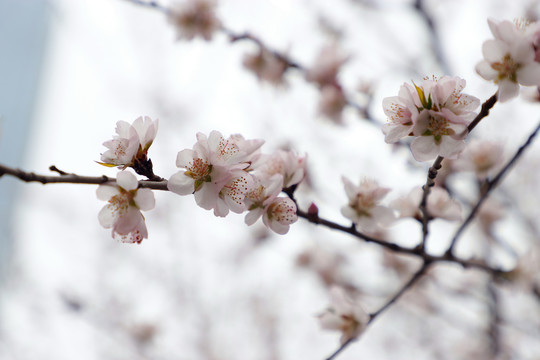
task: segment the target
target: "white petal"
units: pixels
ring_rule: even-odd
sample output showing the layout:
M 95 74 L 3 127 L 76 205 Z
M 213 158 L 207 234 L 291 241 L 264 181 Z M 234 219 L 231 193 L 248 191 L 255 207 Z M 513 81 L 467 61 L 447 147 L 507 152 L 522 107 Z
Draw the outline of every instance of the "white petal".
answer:
M 142 221 L 145 221 L 141 213 L 137 208 L 130 206 L 125 214 L 124 214 L 118 218 L 113 227 L 113 231 L 118 233 L 122 235 L 127 234 L 133 231 L 138 224 Z
M 482 50 L 483 55 L 486 60 L 491 63 L 498 62 L 507 54 L 509 53 L 510 49 L 506 44 L 499 40 L 488 40 L 483 43 Z
M 137 189 L 138 185 L 138 181 L 136 177 L 131 173 L 128 171 L 122 171 L 117 174 L 116 182 L 117 181 L 118 186 L 119 186 L 125 190 L 128 191 Z
M 138 208 L 144 211 L 152 210 L 155 206 L 155 198 L 153 193 L 152 190 L 148 189 L 139 189 L 135 195 L 134 200 Z
M 191 162 L 196 158 L 198 158 L 198 153 L 190 149 L 185 149 L 177 153 L 176 166 L 180 168 L 186 168 L 189 164 Z
M 426 161 L 435 159 L 437 156 L 439 151 L 438 147 L 435 143 L 433 136 L 418 136 L 411 144 L 411 150 L 414 158 L 418 161 Z
M 518 70 L 517 75 L 517 79 L 518 83 L 527 86 L 540 86 L 540 63 L 536 62 L 533 62 L 528 64 L 522 68 Z
M 96 189 L 96 194 L 99 200 L 107 201 L 114 196 L 118 195 L 120 192 L 117 186 L 111 185 L 101 185 Z
M 220 188 L 211 183 L 206 183 L 201 189 L 195 192 L 195 200 L 198 205 L 204 209 L 209 210 L 215 208 L 216 204 L 219 194 Z
M 506 79 L 500 82 L 499 85 L 498 95 L 498 99 L 500 102 L 504 102 L 509 100 L 515 97 L 519 94 L 519 85 L 516 83 Z
M 398 142 L 402 138 L 408 136 L 412 129 L 412 125 L 389 124 L 384 124 L 382 127 L 382 131 L 385 136 L 385 142 L 390 144 Z
M 462 152 L 465 147 L 465 142 L 462 140 L 457 140 L 452 138 L 448 136 L 443 136 L 440 145 L 439 155 L 448 158 L 454 158 L 461 152 Z
M 498 76 L 498 72 L 492 68 L 490 63 L 486 61 L 481 61 L 483 62 L 478 63 L 475 68 L 476 72 L 483 78 L 486 80 L 491 80 L 489 81 L 495 80 Z
M 111 228 L 114 224 L 116 222 L 117 216 L 117 212 L 113 210 L 115 209 L 109 204 L 108 204 L 102 208 L 98 214 L 98 219 L 101 225 L 105 228 Z
M 189 195 L 193 193 L 195 189 L 194 179 L 189 176 L 185 175 L 185 171 L 180 171 L 171 176 L 168 182 L 167 186 L 169 190 L 177 194 L 182 195 Z
M 250 210 L 246 215 L 244 220 L 246 224 L 246 225 L 250 226 L 254 224 L 263 214 L 264 213 L 264 209 L 262 208 L 257 208 L 253 210 Z

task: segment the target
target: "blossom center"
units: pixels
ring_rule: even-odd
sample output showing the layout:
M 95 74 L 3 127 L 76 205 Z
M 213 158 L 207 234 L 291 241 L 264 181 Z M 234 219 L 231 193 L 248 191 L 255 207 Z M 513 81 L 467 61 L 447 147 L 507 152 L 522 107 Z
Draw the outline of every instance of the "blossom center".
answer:
M 503 57 L 502 62 L 495 62 L 490 65 L 494 70 L 498 72 L 498 77 L 496 82 L 501 81 L 507 79 L 513 82 L 517 82 L 517 71 L 521 66 L 512 58 L 510 54 L 507 54 Z

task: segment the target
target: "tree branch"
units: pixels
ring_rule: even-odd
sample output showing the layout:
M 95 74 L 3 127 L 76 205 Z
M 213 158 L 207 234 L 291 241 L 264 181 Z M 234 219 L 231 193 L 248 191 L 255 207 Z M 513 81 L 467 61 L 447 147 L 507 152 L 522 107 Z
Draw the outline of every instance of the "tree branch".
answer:
M 95 177 L 96 176 L 83 176 L 75 174 L 70 174 L 56 168 L 54 165 L 49 168 L 52 171 L 58 172 L 61 175 L 50 175 L 50 176 L 38 174 L 8 167 L 4 165 L 0 164 L 0 178 L 4 175 L 9 175 L 15 177 L 24 182 L 38 182 L 42 184 L 60 183 L 83 184 L 98 185 L 110 182 L 115 182 L 116 179 L 104 175 Z M 139 188 L 147 188 L 157 190 L 167 190 L 167 180 L 159 181 L 139 180 Z
M 512 158 L 496 176 L 493 180 L 486 182 L 486 186 L 483 193 L 471 211 L 466 219 L 458 229 L 456 232 L 446 253 L 449 254 L 453 254 L 453 251 L 458 240 L 462 233 L 475 216 L 481 206 L 491 192 L 499 183 L 503 177 L 522 155 L 525 149 L 531 145 L 534 139 L 540 130 L 540 122 L 535 129 L 530 135 L 526 141 L 518 150 Z

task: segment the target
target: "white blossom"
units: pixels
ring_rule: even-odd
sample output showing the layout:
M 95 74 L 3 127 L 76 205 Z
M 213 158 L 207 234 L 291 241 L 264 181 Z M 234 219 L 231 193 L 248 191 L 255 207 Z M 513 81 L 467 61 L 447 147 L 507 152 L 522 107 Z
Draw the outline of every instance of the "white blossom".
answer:
M 196 37 L 201 37 L 207 41 L 211 40 L 214 33 L 220 28 L 221 24 L 215 13 L 216 2 L 212 0 L 185 0 L 185 1 L 173 3 L 168 13 L 168 18 L 169 22 L 176 27 L 178 39 L 182 39 L 191 40 Z
M 339 330 L 342 334 L 340 340 L 341 344 L 358 337 L 366 328 L 369 321 L 370 317 L 360 304 L 354 302 L 347 297 L 343 288 L 334 287 L 330 290 L 331 296 L 331 304 L 325 311 L 318 316 L 319 322 L 323 329 L 334 330 Z
M 136 243 L 140 243 L 143 239 L 148 237 L 148 233 L 141 210 L 145 211 L 153 209 L 155 205 L 154 195 L 150 189 L 138 189 L 138 182 L 135 176 L 127 171 L 122 171 L 117 174 L 116 184 L 104 184 L 99 186 L 96 192 L 98 199 L 109 202 L 99 213 L 98 218 L 101 225 L 106 228 L 112 228 L 112 237 L 123 242 Z

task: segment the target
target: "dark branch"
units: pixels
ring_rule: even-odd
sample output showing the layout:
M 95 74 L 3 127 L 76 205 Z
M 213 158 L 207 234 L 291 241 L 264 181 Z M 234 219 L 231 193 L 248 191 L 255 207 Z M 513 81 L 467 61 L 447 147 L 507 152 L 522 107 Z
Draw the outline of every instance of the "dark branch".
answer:
M 83 184 L 98 185 L 116 181 L 116 179 L 104 175 L 95 177 L 96 176 L 83 176 L 75 174 L 70 174 L 56 168 L 53 164 L 50 168 L 51 171 L 57 172 L 61 175 L 53 175 L 49 176 L 45 175 L 37 174 L 33 172 L 27 172 L 20 169 L 16 169 L 0 164 L 0 177 L 4 175 L 9 175 L 17 178 L 25 182 L 38 182 L 42 184 L 60 183 Z M 159 181 L 140 180 L 139 183 L 139 188 L 147 188 L 157 190 L 167 190 L 167 180 Z
M 528 138 L 526 142 L 521 146 L 513 157 L 495 177 L 493 180 L 487 182 L 482 195 L 477 202 L 466 219 L 456 232 L 447 251 L 447 254 L 452 254 L 457 241 L 465 229 L 475 216 L 481 206 L 493 189 L 497 186 L 504 176 L 522 155 L 525 149 L 529 147 L 540 130 L 540 122 Z

